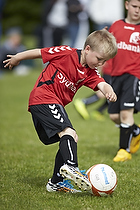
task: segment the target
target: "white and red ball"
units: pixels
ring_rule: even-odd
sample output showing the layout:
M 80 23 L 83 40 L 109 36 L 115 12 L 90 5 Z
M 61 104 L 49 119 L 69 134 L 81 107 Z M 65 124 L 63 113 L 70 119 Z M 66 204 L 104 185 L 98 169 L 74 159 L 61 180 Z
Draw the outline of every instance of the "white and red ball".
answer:
M 90 182 L 92 186 L 92 190 L 91 193 L 96 196 L 104 196 L 111 195 L 114 191 L 117 185 L 117 177 L 115 171 L 109 166 L 105 164 L 99 164 L 95 165 L 91 166 L 86 173 Z

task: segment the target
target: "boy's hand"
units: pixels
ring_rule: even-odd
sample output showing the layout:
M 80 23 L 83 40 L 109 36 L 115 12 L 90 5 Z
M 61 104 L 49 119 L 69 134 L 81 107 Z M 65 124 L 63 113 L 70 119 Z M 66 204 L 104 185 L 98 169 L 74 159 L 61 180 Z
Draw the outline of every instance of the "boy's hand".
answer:
M 107 99 L 111 102 L 115 102 L 117 99 L 117 97 L 112 87 L 110 87 L 112 86 L 105 82 L 100 82 L 98 85 L 98 87 L 105 96 L 106 98 Z
M 16 55 L 8 55 L 6 56 L 10 58 L 8 59 L 3 61 L 4 65 L 5 63 L 4 68 L 5 68 L 9 67 L 10 71 L 14 66 L 17 66 L 20 62 L 16 59 Z
M 107 99 L 111 102 L 115 102 L 117 99 L 117 97 L 115 93 L 113 91 L 112 93 L 108 93 L 105 95 Z

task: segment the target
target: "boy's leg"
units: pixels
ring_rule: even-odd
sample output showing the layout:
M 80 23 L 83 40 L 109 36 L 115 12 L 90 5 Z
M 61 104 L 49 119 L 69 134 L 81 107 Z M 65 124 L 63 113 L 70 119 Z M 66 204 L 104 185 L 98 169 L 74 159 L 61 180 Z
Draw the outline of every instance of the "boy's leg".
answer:
M 137 151 L 140 147 L 140 125 L 138 126 L 135 124 L 134 123 L 133 136 L 131 140 L 130 147 L 130 153 L 132 153 L 132 154 L 136 152 L 137 152 Z
M 113 161 L 118 162 L 127 161 L 125 160 L 129 160 L 133 157 L 131 157 L 131 153 L 134 153 L 139 149 L 140 145 L 140 129 L 137 125 L 133 124 L 134 125 L 130 126 L 126 124 L 121 123 L 120 128 L 120 148 L 117 154 L 114 158 Z M 135 136 L 135 137 L 132 136 L 136 135 Z
M 64 192 L 77 193 L 81 192 L 80 190 L 74 189 L 74 188 L 68 180 L 64 180 L 64 178 L 60 175 L 59 171 L 61 167 L 64 163 L 63 157 L 62 156 L 60 150 L 58 150 L 57 154 L 56 154 L 54 170 L 52 178 L 50 179 L 49 180 L 46 186 L 47 191 L 51 192 L 58 191 Z M 33 113 L 32 115 L 34 124 L 39 137 L 42 142 L 47 145 L 47 144 L 51 144 L 56 142 L 61 140 L 57 133 L 56 135 L 50 138 L 49 139 L 45 131 L 45 130 L 42 126 L 42 125 L 34 115 Z
M 65 135 L 60 138 L 60 142 L 59 146 L 60 150 L 61 153 L 65 164 L 72 165 L 70 166 L 78 167 L 77 154 L 77 144 L 74 139 L 71 135 Z
M 130 153 L 130 145 L 133 135 L 133 131 L 134 127 L 133 122 L 134 124 L 133 113 L 133 109 L 126 109 L 128 110 L 124 110 L 120 111 L 120 118 L 121 122 L 120 127 L 120 137 L 119 146 L 120 148 L 117 154 L 113 160 L 113 161 L 118 162 L 120 161 L 121 162 L 123 161 L 130 160 L 132 157 Z
M 80 99 L 76 99 L 74 102 L 74 104 L 75 108 L 80 115 L 86 120 L 87 120 L 91 117 L 90 116 L 87 110 L 86 106 L 91 104 L 99 100 L 99 96 L 98 98 L 97 94 L 92 95 L 91 97 Z
M 140 145 L 140 125 L 137 126 L 136 124 L 135 127 L 133 131 L 133 136 L 130 146 L 130 152 L 133 153 L 134 153 L 139 149 Z M 136 98 L 137 98 L 135 107 L 134 112 L 135 114 L 139 112 L 140 112 L 140 80 L 138 80 L 138 83 L 136 91 Z
M 114 157 L 113 161 L 116 162 L 120 162 L 124 161 L 129 160 L 132 158 L 130 152 L 129 147 L 133 134 L 132 135 L 133 131 L 133 127 L 132 129 L 133 126 L 130 126 L 126 124 L 121 123 L 120 128 L 120 140 L 119 147 L 120 147 L 118 152 L 116 156 Z
M 130 126 L 127 124 L 121 123 L 120 126 L 120 143 L 119 147 L 120 145 L 120 149 L 124 149 L 128 152 L 130 152 L 130 145 L 133 135 L 133 131 L 135 128 L 136 127 L 134 123 L 132 126 Z
M 91 189 L 91 185 L 89 181 L 80 171 L 78 167 L 77 154 L 77 144 L 72 136 L 67 134 L 62 136 L 60 139 L 60 146 L 59 144 L 61 154 L 63 158 L 65 164 L 60 168 L 60 174 L 65 178 L 67 178 L 73 180 L 77 186 L 81 189 L 85 190 L 89 190 Z
M 59 149 L 56 155 L 55 162 L 54 170 L 52 179 L 51 179 L 53 183 L 56 183 L 60 181 L 63 181 L 63 179 L 59 172 L 62 165 L 66 164 L 70 165 L 74 167 L 78 167 L 77 154 L 77 144 L 74 140 L 72 136 L 68 135 L 65 135 L 60 138 Z
M 53 175 L 51 179 L 51 182 L 55 184 L 59 182 L 63 182 L 63 178 L 60 174 L 59 171 L 61 167 L 64 163 L 64 161 L 60 151 L 60 149 L 59 149 L 56 155 L 55 159 L 55 163 Z
M 94 103 L 98 101 L 100 99 L 97 94 L 95 94 L 90 97 L 82 99 L 82 101 L 85 105 L 89 105 Z
M 65 169 L 65 171 L 68 171 L 68 174 L 71 170 L 73 174 L 74 180 L 72 177 L 72 179 L 76 184 L 77 182 L 76 180 L 78 176 L 78 186 L 82 188 L 80 182 L 83 182 L 87 184 L 85 185 L 91 186 L 91 185 L 86 177 L 80 173 L 79 169 L 73 166 L 73 170 L 71 169 L 72 165 L 76 166 L 78 165 L 77 160 L 77 143 L 76 143 L 78 139 L 77 135 L 71 123 L 65 110 L 61 105 L 57 104 L 44 105 L 40 105 L 30 106 L 30 110 L 32 114 L 35 127 L 39 137 L 42 142 L 47 145 L 47 144 L 56 143 L 54 142 L 60 141 L 60 152 L 57 153 L 55 163 L 54 173 L 52 178 L 53 182 L 56 182 L 63 179 L 59 175 L 59 171 L 63 166 Z M 55 184 L 51 182 L 51 180 L 50 179 L 46 187 L 49 192 L 56 191 L 65 191 L 67 187 L 67 183 L 61 182 L 59 182 Z M 72 188 L 68 187 L 68 191 L 73 192 L 78 192 Z M 60 117 L 56 117 L 56 112 Z M 65 163 L 62 167 L 60 166 Z M 64 174 L 60 174 L 63 175 L 64 177 Z M 86 187 L 83 188 L 86 189 Z M 78 169 L 78 174 L 77 172 Z
M 91 185 L 88 179 L 80 172 L 78 168 L 77 155 L 77 144 L 74 139 L 71 135 L 65 135 L 60 138 L 59 150 L 56 156 L 55 163 L 54 171 L 53 176 L 50 183 L 50 180 L 47 185 L 47 190 L 55 191 L 54 188 L 58 188 L 59 188 L 59 184 L 64 183 L 63 180 L 63 178 L 65 178 L 73 180 L 77 186 L 81 189 L 90 191 L 91 187 Z M 74 192 L 81 192 L 72 188 L 71 190 L 72 194 Z M 65 189 L 65 184 L 64 184 L 63 191 L 67 189 Z
M 132 75 L 128 74 L 124 74 L 124 75 L 117 77 L 113 77 L 112 80 L 113 84 L 112 86 L 118 97 L 117 101 L 114 103 L 109 103 L 109 112 L 112 120 L 116 123 L 118 122 L 113 119 L 113 115 L 115 115 L 115 113 L 119 113 L 120 117 L 120 149 L 117 154 L 115 158 L 113 159 L 115 162 L 128 160 L 132 158 L 130 153 L 135 153 L 139 147 L 139 141 L 132 141 L 133 140 L 134 130 L 138 128 L 134 123 L 134 119 L 133 117 L 134 111 L 134 107 L 136 104 L 136 99 L 138 83 L 138 78 L 137 78 Z M 133 142 L 133 146 L 132 145 L 131 141 L 132 142 Z M 133 148 L 133 152 L 132 152 L 132 148 Z
M 46 186 L 47 191 L 51 192 L 58 191 L 72 193 L 78 193 L 82 191 L 75 189 L 74 188 L 72 184 L 71 184 L 70 180 L 64 180 L 64 179 L 60 173 L 60 169 L 64 164 L 64 160 L 60 151 L 60 149 L 59 149 L 56 155 L 55 162 L 54 170 L 52 178 L 50 179 L 49 180 Z M 66 158 L 67 160 L 67 157 Z

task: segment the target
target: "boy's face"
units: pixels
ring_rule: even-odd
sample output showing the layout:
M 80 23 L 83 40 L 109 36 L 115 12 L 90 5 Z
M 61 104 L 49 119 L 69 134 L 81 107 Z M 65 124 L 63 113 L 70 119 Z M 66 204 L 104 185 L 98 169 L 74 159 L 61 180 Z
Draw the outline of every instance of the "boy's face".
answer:
M 96 68 L 94 67 L 102 66 L 105 62 L 105 60 L 106 62 L 105 57 L 103 57 L 102 53 L 97 52 L 92 50 L 91 49 L 89 45 L 87 45 L 85 49 L 85 63 L 92 69 Z
M 133 23 L 133 21 L 137 23 L 138 22 L 140 22 L 140 1 L 136 0 L 131 0 L 130 2 L 126 1 L 125 4 L 126 9 L 128 10 L 127 17 L 129 20 L 130 21 L 132 21 Z

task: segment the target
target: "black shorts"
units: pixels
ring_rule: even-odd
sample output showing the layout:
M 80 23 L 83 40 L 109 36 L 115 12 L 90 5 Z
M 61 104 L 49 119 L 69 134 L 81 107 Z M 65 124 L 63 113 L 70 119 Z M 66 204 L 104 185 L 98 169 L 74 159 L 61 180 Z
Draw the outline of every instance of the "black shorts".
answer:
M 61 132 L 62 131 L 66 128 L 69 127 L 73 129 L 74 129 L 63 106 L 58 104 L 43 104 L 39 105 L 34 105 L 30 106 L 30 110 L 34 124 L 35 128 L 40 139 L 45 145 L 52 144 L 59 141 L 60 139 L 57 133 Z
M 110 84 L 111 80 L 111 76 L 108 74 L 103 74 L 103 77 L 106 83 Z
M 112 77 L 111 86 L 112 86 L 114 90 L 117 95 L 117 101 L 113 103 L 114 102 L 109 102 L 108 112 L 111 114 L 114 113 L 120 113 L 121 110 L 125 110 L 133 108 L 136 112 L 140 111 L 140 80 L 136 77 L 132 75 L 128 74 L 125 74 L 121 76 L 116 76 Z

